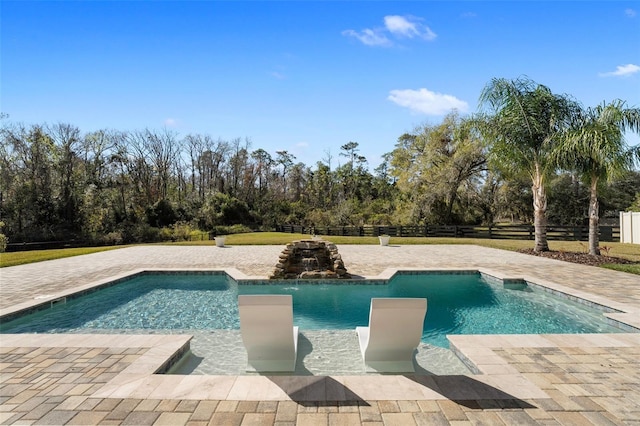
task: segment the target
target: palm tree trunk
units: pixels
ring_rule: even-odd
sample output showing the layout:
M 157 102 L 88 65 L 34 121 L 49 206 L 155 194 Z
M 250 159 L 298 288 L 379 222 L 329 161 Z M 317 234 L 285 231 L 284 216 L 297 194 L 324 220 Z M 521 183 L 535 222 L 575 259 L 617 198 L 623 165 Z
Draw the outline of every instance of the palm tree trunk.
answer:
M 599 240 L 599 204 L 597 196 L 597 177 L 592 177 L 590 191 L 589 214 L 589 253 L 592 255 L 600 255 Z
M 549 251 L 549 248 L 547 238 L 547 222 L 546 213 L 547 203 L 546 192 L 543 183 L 543 178 L 537 169 L 533 182 L 532 190 L 533 196 L 534 220 L 535 236 L 534 252 Z

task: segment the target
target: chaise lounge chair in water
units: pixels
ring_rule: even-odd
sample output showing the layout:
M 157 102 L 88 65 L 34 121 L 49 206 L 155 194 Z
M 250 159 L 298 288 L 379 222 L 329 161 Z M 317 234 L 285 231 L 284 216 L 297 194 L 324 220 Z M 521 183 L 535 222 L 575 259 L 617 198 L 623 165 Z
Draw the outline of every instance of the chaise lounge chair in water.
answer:
M 247 351 L 248 359 L 247 371 L 274 372 L 290 372 L 295 370 L 298 338 L 298 327 L 293 326 L 292 295 L 239 295 L 238 300 L 240 319 L 240 327 L 243 342 Z
M 371 298 L 369 327 L 356 327 L 361 351 L 365 366 L 366 372 L 414 372 L 414 353 L 421 340 L 427 308 L 427 298 Z

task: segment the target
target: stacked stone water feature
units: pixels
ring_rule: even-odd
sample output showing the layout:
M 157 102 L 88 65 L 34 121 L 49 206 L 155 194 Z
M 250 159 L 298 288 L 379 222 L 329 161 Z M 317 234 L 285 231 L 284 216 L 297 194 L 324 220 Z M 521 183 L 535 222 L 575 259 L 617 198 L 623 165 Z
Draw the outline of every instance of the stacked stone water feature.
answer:
M 279 256 L 279 260 L 270 278 L 273 279 L 330 279 L 351 278 L 345 267 L 336 245 L 330 242 L 315 238 L 310 240 L 300 240 L 289 243 Z

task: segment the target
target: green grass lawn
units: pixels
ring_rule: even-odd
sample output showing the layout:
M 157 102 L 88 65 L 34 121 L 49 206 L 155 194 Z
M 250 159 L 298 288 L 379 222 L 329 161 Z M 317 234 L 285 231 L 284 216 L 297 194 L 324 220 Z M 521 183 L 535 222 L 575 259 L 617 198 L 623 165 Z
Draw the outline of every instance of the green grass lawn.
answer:
M 533 241 L 527 240 L 499 240 L 464 238 L 391 237 L 390 245 L 437 244 L 469 244 L 513 251 L 533 247 Z M 74 256 L 120 248 L 124 246 L 113 246 L 111 247 L 100 247 L 18 252 L 0 254 L 0 267 L 4 267 Z M 311 238 L 306 234 L 294 234 L 270 232 L 255 232 L 257 233 L 234 234 L 226 236 L 225 245 L 282 245 L 295 240 Z M 602 265 L 607 268 L 640 275 L 640 249 L 637 245 L 609 242 L 601 243 L 601 247 L 608 247 L 610 256 L 625 258 L 639 263 L 634 265 Z M 586 248 L 586 243 L 574 241 L 549 241 L 551 251 L 584 252 Z M 338 244 L 378 244 L 378 237 L 357 237 L 327 236 L 322 238 Z M 172 245 L 213 245 L 215 241 L 194 241 L 188 242 L 164 243 Z
M 640 275 L 640 264 L 605 264 L 601 266 L 601 267 L 605 268 L 633 274 Z
M 0 253 L 0 267 L 6 267 L 37 262 L 51 260 L 88 254 L 121 248 L 126 246 L 109 246 L 107 247 L 68 248 L 64 249 L 36 250 L 5 253 Z

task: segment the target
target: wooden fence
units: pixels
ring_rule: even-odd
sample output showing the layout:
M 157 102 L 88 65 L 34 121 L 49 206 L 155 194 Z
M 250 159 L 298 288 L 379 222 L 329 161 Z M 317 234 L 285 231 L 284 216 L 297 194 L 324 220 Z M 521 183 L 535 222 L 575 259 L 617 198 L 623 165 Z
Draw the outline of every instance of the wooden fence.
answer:
M 461 225 L 444 226 L 440 225 L 392 226 L 379 226 L 311 227 L 295 225 L 283 225 L 275 227 L 277 232 L 325 235 L 330 236 L 373 236 L 386 235 L 400 237 L 439 237 L 462 238 L 507 239 L 534 240 L 534 227 L 530 225 L 465 226 Z M 547 226 L 547 240 L 557 240 L 588 241 L 588 227 L 574 226 Z M 619 241 L 620 235 L 620 228 L 616 226 L 599 226 L 599 233 L 600 241 L 605 242 Z
M 308 227 L 296 225 L 283 225 L 275 227 L 277 232 L 310 234 L 333 236 L 373 236 L 386 235 L 400 237 L 439 237 L 462 238 L 509 239 L 534 240 L 534 227 L 529 225 L 471 226 L 454 225 L 450 226 L 433 225 L 399 226 L 365 226 L 357 227 L 353 226 L 337 227 Z M 30 242 L 8 243 L 7 252 L 30 250 L 55 249 L 64 248 L 96 246 L 97 244 L 80 240 L 64 241 Z M 547 236 L 548 240 L 583 241 L 588 241 L 588 227 L 566 226 L 547 226 Z M 605 242 L 620 241 L 620 226 L 599 226 L 600 241 Z M 215 236 L 214 232 L 204 233 L 190 236 L 190 240 L 213 240 Z

